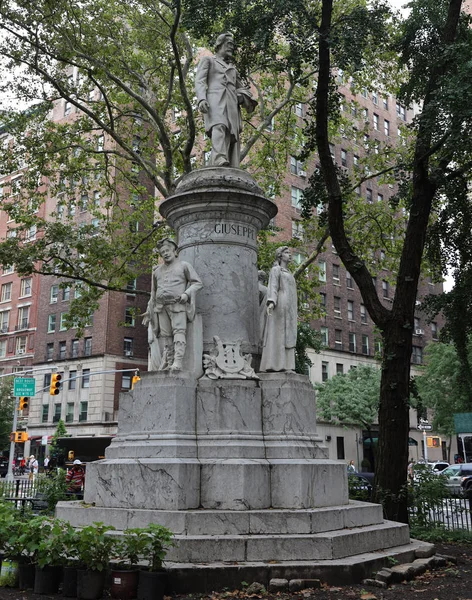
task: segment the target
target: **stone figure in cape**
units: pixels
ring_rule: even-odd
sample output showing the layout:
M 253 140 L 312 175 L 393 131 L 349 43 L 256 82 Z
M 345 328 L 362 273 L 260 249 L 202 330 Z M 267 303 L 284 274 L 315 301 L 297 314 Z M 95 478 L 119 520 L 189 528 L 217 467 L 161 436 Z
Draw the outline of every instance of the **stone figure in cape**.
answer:
M 212 150 L 210 164 L 214 166 L 223 166 L 240 167 L 240 136 L 242 125 L 240 106 L 244 107 L 248 113 L 252 113 L 257 103 L 252 97 L 250 90 L 244 86 L 236 69 L 232 62 L 234 47 L 234 40 L 232 34 L 224 33 L 217 37 L 215 48 L 215 56 L 204 56 L 200 61 L 197 68 L 195 86 L 199 110 L 203 113 L 206 133 L 211 138 Z
M 146 311 L 143 315 L 143 324 L 148 327 L 149 357 L 149 371 L 166 370 L 176 371 L 181 370 L 186 348 L 187 336 L 187 324 L 195 318 L 195 300 L 196 294 L 202 287 L 202 281 L 191 264 L 179 260 L 177 243 L 167 237 L 159 242 L 158 249 L 164 263 L 154 268 L 152 275 L 151 295 Z
M 297 293 L 295 279 L 287 267 L 292 257 L 288 246 L 277 248 L 274 265 L 270 271 L 267 291 L 266 308 L 267 317 L 265 323 L 260 371 L 284 371 L 295 372 L 295 349 L 297 337 Z

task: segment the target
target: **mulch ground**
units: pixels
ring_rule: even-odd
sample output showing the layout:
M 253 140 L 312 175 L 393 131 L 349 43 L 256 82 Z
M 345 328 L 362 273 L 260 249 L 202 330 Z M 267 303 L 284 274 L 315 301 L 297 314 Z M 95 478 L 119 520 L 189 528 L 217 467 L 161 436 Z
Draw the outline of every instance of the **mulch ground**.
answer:
M 338 587 L 324 586 L 320 589 L 312 590 L 305 590 L 297 593 L 257 594 L 250 595 L 238 590 L 229 590 L 217 593 L 201 595 L 197 594 L 181 596 L 165 597 L 165 600 L 270 600 L 340 600 L 344 599 L 361 600 L 472 600 L 472 547 L 453 544 L 437 544 L 437 550 L 439 554 L 454 556 L 457 560 L 457 565 L 451 563 L 448 567 L 432 572 L 428 572 L 412 581 L 394 585 L 385 590 L 373 587 L 358 585 Z M 51 596 L 43 596 L 28 592 L 5 588 L 0 588 L 0 600 L 65 600 L 64 596 L 58 594 Z

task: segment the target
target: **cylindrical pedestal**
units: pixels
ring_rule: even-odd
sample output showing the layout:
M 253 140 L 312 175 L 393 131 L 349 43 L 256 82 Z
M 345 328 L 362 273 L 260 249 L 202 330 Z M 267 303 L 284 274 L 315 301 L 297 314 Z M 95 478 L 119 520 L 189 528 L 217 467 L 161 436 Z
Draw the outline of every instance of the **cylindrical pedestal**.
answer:
M 213 336 L 217 336 L 225 343 L 235 343 L 241 341 L 241 351 L 257 354 L 259 350 L 259 309 L 257 267 L 257 234 L 277 214 L 277 207 L 273 202 L 265 198 L 261 190 L 248 173 L 240 169 L 210 167 L 194 171 L 185 177 L 179 185 L 175 194 L 161 204 L 160 211 L 177 233 L 181 259 L 192 264 L 203 281 L 204 287 L 197 296 L 197 312 L 203 316 L 203 346 L 206 353 L 213 348 Z

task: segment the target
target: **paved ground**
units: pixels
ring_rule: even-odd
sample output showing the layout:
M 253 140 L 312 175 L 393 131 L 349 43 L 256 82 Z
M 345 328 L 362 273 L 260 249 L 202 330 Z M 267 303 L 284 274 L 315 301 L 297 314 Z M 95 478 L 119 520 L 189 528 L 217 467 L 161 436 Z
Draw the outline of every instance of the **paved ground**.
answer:
M 168 597 L 164 600 L 238 600 L 257 599 L 270 600 L 416 600 L 472 600 L 472 546 L 438 544 L 438 553 L 455 556 L 459 563 L 431 573 L 427 573 L 411 582 L 396 585 L 386 590 L 359 585 L 344 587 L 325 586 L 317 590 L 306 590 L 301 592 L 289 594 L 257 594 L 249 595 L 244 592 L 229 590 L 217 594 L 177 596 L 172 598 Z M 61 594 L 48 597 L 6 588 L 0 588 L 0 600 L 45 600 L 49 597 L 53 600 L 66 600 Z

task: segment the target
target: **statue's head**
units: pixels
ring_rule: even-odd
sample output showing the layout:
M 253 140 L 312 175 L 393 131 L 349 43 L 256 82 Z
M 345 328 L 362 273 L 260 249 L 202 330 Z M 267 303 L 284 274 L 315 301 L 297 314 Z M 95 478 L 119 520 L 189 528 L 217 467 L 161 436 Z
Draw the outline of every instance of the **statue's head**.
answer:
M 267 275 L 265 271 L 263 270 L 258 270 L 258 281 L 262 283 L 264 283 L 266 280 Z
M 175 241 L 170 238 L 164 238 L 157 243 L 157 249 L 159 253 L 165 260 L 168 253 L 173 253 L 174 257 L 178 255 L 178 247 Z
M 285 255 L 287 259 L 287 263 L 289 261 L 291 257 L 290 248 L 287 246 L 283 246 L 278 248 L 277 249 L 275 255 L 275 264 L 276 264 L 280 265 L 282 261 L 283 256 Z
M 216 54 L 221 54 L 225 57 L 232 57 L 234 50 L 234 39 L 233 34 L 227 32 L 224 33 L 220 34 L 216 40 L 214 49 Z

